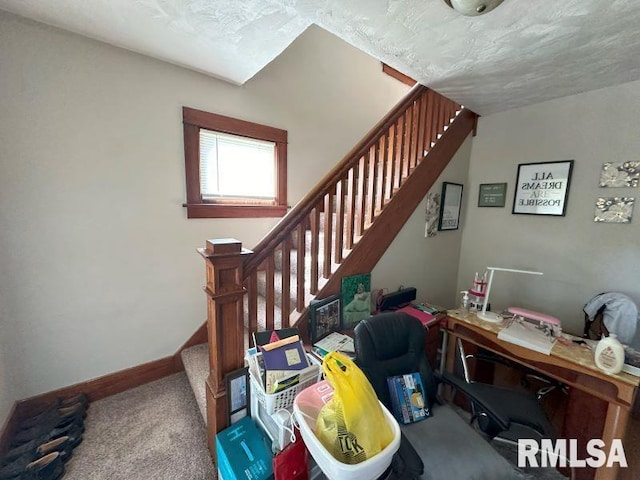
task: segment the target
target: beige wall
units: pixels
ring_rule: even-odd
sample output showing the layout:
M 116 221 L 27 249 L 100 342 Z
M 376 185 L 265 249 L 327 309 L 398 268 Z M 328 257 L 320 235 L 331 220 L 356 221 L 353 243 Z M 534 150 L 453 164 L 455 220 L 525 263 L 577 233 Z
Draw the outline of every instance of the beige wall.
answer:
M 0 14 L 0 266 L 0 420 L 15 400 L 173 354 L 205 319 L 204 265 L 194 249 L 213 237 L 235 237 L 251 248 L 273 224 L 275 220 L 187 220 L 182 204 L 185 200 L 181 108 L 185 105 L 289 130 L 289 201 L 295 203 L 407 92 L 407 87 L 381 73 L 379 62 L 314 26 L 265 69 L 241 88 L 202 75 L 6 14 Z
M 582 306 L 595 294 L 605 291 L 622 291 L 640 303 L 640 188 L 598 188 L 602 162 L 640 161 L 640 139 L 637 126 L 637 113 L 640 109 L 640 81 L 564 98 L 480 118 L 477 135 L 473 142 L 469 174 L 469 185 L 457 290 L 469 288 L 475 272 L 493 266 L 543 271 L 543 277 L 496 272 L 491 300 L 494 311 L 512 305 L 533 308 L 562 318 L 564 329 L 581 334 L 583 322 Z M 575 160 L 566 216 L 556 217 L 511 214 L 515 182 L 518 163 Z M 636 198 L 635 215 L 630 225 L 593 223 L 595 202 L 599 197 L 631 196 Z M 507 206 L 503 208 L 477 208 L 477 200 L 479 183 L 508 182 Z
M 396 290 L 401 286 L 417 288 L 417 302 L 429 302 L 448 307 L 455 305 L 456 299 L 457 268 L 464 229 L 437 232 L 434 237 L 425 238 L 426 197 L 407 222 L 392 244 L 372 272 L 372 288 L 377 289 L 384 288 L 391 292 Z M 466 188 L 472 142 L 472 137 L 468 137 L 448 165 L 430 191 L 440 194 L 443 181 L 463 184 L 463 204 L 469 194 Z M 461 225 L 466 215 L 465 208 L 461 210 Z

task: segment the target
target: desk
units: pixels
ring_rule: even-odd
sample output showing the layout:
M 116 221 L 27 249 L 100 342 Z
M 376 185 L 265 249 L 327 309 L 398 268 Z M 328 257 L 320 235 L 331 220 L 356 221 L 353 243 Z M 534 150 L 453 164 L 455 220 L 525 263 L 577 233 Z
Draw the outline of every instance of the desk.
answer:
M 483 321 L 477 318 L 475 314 L 452 309 L 444 321 L 446 330 L 449 335 L 448 341 L 446 371 L 453 371 L 456 350 L 454 342 L 457 338 L 488 350 L 564 383 L 576 390 L 602 401 L 606 411 L 599 438 L 603 439 L 607 446 L 611 445 L 611 440 L 617 438 L 624 439 L 629 414 L 638 391 L 639 378 L 626 373 L 615 375 L 609 375 L 596 368 L 592 351 L 582 347 L 566 346 L 556 343 L 549 356 L 514 344 L 498 340 L 497 334 L 503 325 Z M 570 402 L 566 417 L 581 417 L 576 423 L 570 418 L 565 418 L 565 425 L 585 426 L 590 421 L 583 410 L 579 411 Z M 615 479 L 617 475 L 617 467 L 596 469 L 595 480 Z M 581 433 L 575 426 L 569 429 L 565 428 L 562 436 L 566 438 L 580 438 Z M 593 474 L 580 468 L 583 478 L 590 478 Z M 625 449 L 627 458 L 635 453 Z

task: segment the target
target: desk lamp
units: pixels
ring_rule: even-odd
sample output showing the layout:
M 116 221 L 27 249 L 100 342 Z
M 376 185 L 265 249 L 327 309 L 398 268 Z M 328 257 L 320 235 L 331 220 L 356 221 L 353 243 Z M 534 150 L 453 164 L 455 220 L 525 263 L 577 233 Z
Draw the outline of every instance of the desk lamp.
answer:
M 541 272 L 495 267 L 486 267 L 490 272 L 489 277 L 484 305 L 481 311 L 477 313 L 477 317 L 482 320 L 494 323 L 499 323 L 503 320 L 500 315 L 490 311 L 487 311 L 487 307 L 489 300 L 494 272 L 499 271 L 518 273 L 537 275 L 542 275 L 544 274 Z

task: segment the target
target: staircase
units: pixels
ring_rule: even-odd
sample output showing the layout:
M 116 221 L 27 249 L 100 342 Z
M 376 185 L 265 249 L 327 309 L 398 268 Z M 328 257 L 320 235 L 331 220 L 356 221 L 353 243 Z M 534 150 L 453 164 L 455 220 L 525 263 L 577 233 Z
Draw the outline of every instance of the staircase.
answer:
M 238 250 L 231 255 L 225 246 L 224 254 L 199 250 L 206 261 L 207 277 L 208 329 L 209 344 L 202 344 L 183 351 L 183 362 L 208 428 L 209 445 L 214 445 L 215 433 L 226 426 L 226 394 L 223 375 L 242 366 L 244 351 L 251 343 L 251 333 L 257 330 L 297 326 L 307 339 L 308 304 L 311 300 L 339 293 L 342 277 L 371 271 L 469 133 L 474 130 L 477 116 L 454 102 L 418 84 L 325 177 L 322 181 L 281 220 L 251 252 Z

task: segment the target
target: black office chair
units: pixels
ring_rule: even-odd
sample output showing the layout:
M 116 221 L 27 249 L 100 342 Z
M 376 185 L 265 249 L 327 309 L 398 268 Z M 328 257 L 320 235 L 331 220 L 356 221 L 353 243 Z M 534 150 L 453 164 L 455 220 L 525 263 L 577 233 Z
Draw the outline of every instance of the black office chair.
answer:
M 490 440 L 497 436 L 502 440 L 517 443 L 518 438 L 535 438 L 539 440 L 543 438 L 555 439 L 555 431 L 539 403 L 539 399 L 537 395 L 472 381 L 466 360 L 471 356 L 465 354 L 461 339 L 457 339 L 457 350 L 463 372 L 463 378 L 445 372 L 441 377 L 442 382 L 451 386 L 453 390 L 462 392 L 470 401 L 472 414 L 470 420 L 471 425 L 475 420 L 479 428 Z
M 356 362 L 368 378 L 380 400 L 388 408 L 392 408 L 386 377 L 419 372 L 434 414 L 431 418 L 401 427 L 405 444 L 394 461 L 401 466 L 416 466 L 415 455 L 419 456 L 424 466 L 424 478 L 442 479 L 447 478 L 468 478 L 492 480 L 522 478 L 522 474 L 511 465 L 471 426 L 448 405 L 441 405 L 436 394 L 438 381 L 427 361 L 424 349 L 425 329 L 418 320 L 404 313 L 393 312 L 372 316 L 360 322 L 355 329 Z M 500 431 L 509 430 L 513 423 L 524 422 L 528 427 L 540 430 L 540 435 L 546 435 L 549 424 L 534 397 L 510 390 L 479 383 L 468 383 L 461 378 L 445 373 L 440 380 L 468 396 L 474 404 L 474 420 L 486 418 L 486 427 L 491 437 Z M 396 478 L 418 478 L 413 468 L 411 476 L 405 474 Z

